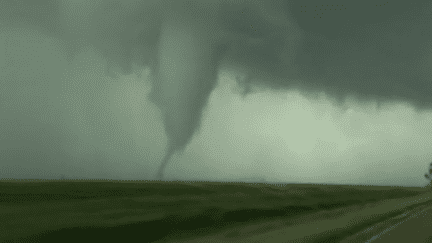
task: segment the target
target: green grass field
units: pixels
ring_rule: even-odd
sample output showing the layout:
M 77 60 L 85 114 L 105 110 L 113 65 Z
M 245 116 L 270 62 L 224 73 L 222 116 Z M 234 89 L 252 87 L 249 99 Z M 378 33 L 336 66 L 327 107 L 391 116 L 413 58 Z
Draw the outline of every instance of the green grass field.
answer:
M 121 181 L 83 180 L 43 181 L 0 181 L 0 242 L 56 242 L 128 242 L 135 239 L 139 242 L 168 242 L 174 240 L 185 240 L 210 234 L 224 232 L 224 238 L 233 238 L 262 233 L 307 221 L 309 215 L 319 215 L 324 218 L 335 217 L 339 209 L 366 205 L 372 203 L 377 203 L 387 199 L 406 198 L 420 195 L 428 191 L 424 188 L 365 186 L 297 184 L 284 184 L 225 182 L 171 182 L 149 181 Z M 356 233 L 351 231 L 337 237 L 341 239 Z M 231 230 L 240 228 L 250 227 L 248 231 Z M 267 223 L 265 227 L 254 228 L 253 225 L 263 225 Z M 393 213 L 385 217 L 394 217 Z

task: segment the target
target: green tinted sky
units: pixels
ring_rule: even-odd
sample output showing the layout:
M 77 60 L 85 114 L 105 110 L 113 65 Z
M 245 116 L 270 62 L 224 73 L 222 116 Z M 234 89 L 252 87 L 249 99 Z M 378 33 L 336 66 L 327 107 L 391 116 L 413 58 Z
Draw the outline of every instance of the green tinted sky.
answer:
M 382 106 L 382 110 L 378 111 L 374 102 L 359 103 L 353 99 L 347 101 L 346 106 L 336 107 L 323 92 L 314 100 L 308 99 L 295 90 L 259 91 L 242 98 L 233 71 L 219 70 L 217 87 L 213 90 L 202 120 L 202 126 L 184 152 L 175 155 L 166 169 L 166 179 L 183 179 L 236 180 L 253 177 L 262 177 L 270 181 L 283 181 L 287 182 L 423 186 L 426 182 L 423 176 L 432 158 L 432 117 L 429 111 L 418 113 L 407 103 L 393 101 Z M 65 45 L 63 41 L 35 30 L 12 27 L 2 27 L 0 34 L 1 65 L 0 118 L 1 177 L 22 178 L 59 178 L 60 174 L 76 178 L 153 179 L 165 150 L 166 140 L 159 110 L 146 99 L 151 87 L 148 69 L 141 70 L 143 75 L 140 79 L 135 74 L 123 75 L 116 79 L 105 75 L 106 63 L 95 49 L 88 47 L 71 63 L 66 62 L 67 57 L 62 50 Z M 423 77 L 429 76 L 432 62 L 431 41 L 416 46 L 416 51 L 421 51 L 422 64 L 406 76 Z M 319 33 L 321 37 L 331 43 L 336 56 L 342 56 L 345 52 L 337 50 L 335 42 L 330 42 L 330 37 L 306 22 L 299 22 L 299 26 L 310 33 Z M 419 28 L 393 34 L 396 41 L 390 44 L 405 46 L 403 38 L 416 33 L 423 37 L 431 33 Z M 335 61 L 334 66 L 324 67 L 327 73 L 338 70 L 350 78 L 350 69 Z M 385 78 L 394 75 L 384 65 L 375 73 Z M 425 27 L 425 18 L 414 19 L 413 26 Z M 410 80 L 397 83 L 410 88 Z M 394 52 L 386 52 L 385 47 L 381 55 L 391 56 Z M 422 96 L 418 88 L 413 88 L 412 100 L 417 91 Z M 323 48 L 315 61 L 322 57 Z M 353 34 L 349 39 L 360 39 Z M 387 89 L 398 89 L 403 86 L 396 86 Z M 332 23 L 338 24 L 337 19 L 331 19 Z M 416 56 L 407 56 L 412 60 Z M 355 67 L 355 63 L 346 65 Z M 393 46 L 390 51 L 398 49 Z

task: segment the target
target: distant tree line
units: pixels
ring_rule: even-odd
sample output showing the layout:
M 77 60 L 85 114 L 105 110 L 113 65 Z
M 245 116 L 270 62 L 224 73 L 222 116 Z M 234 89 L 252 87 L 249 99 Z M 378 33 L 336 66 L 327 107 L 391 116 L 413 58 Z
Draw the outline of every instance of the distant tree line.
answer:
M 429 173 L 425 173 L 425 175 L 424 175 L 426 179 L 430 181 L 428 185 L 426 186 L 431 189 L 432 189 L 432 163 L 430 163 L 429 168 Z

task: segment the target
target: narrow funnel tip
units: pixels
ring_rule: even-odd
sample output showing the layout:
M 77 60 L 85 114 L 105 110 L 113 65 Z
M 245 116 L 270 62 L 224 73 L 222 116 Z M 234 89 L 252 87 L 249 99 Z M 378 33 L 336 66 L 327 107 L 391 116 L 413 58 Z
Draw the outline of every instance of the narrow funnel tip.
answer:
M 161 181 L 163 180 L 163 176 L 165 168 L 170 160 L 172 156 L 176 151 L 176 148 L 173 143 L 168 143 L 167 148 L 167 149 L 166 153 L 160 165 L 157 175 L 157 179 L 161 180 Z

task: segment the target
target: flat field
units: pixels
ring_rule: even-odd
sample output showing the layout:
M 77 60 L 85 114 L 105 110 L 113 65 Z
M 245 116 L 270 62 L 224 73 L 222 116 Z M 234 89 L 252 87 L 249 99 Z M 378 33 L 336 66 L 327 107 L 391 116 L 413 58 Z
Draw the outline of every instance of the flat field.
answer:
M 289 227 L 294 228 L 301 225 L 305 235 L 317 233 L 307 227 L 310 222 L 331 220 L 367 208 L 377 208 L 385 202 L 396 201 L 400 202 L 427 194 L 427 190 L 423 188 L 368 186 L 262 183 L 226 182 L 186 182 L 87 180 L 52 180 L 2 181 L 0 183 L 0 242 L 129 242 L 137 240 L 139 242 L 187 242 L 211 235 L 217 235 L 220 242 L 237 242 L 236 240 L 263 234 Z M 343 240 L 380 221 L 395 217 L 408 208 L 397 210 L 359 224 L 352 224 L 343 231 L 339 230 L 322 235 L 320 240 L 310 238 L 310 242 L 319 242 L 329 240 L 336 242 Z M 416 205 L 412 204 L 411 209 L 419 206 L 420 201 Z M 422 204 L 431 202 L 422 200 Z

